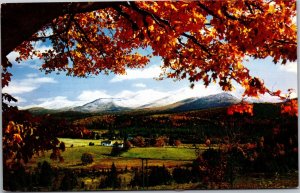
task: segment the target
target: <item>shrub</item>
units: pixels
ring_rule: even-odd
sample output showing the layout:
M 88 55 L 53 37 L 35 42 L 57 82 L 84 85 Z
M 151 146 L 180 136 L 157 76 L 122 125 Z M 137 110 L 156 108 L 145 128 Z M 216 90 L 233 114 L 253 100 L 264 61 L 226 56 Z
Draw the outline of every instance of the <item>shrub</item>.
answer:
M 119 147 L 119 143 L 116 142 L 116 144 L 115 142 L 111 151 L 111 156 L 119 156 L 122 152 L 122 147 Z
M 206 150 L 205 150 L 202 155 L 204 160 L 207 162 L 208 167 L 216 168 L 216 167 L 220 165 L 221 161 L 221 151 L 219 150 L 217 150 L 210 148 Z
M 74 189 L 78 183 L 76 174 L 74 172 L 68 171 L 66 171 L 64 176 L 61 182 L 60 186 L 60 190 L 65 191 L 69 191 Z
M 181 145 L 181 141 L 179 140 L 175 140 L 174 143 L 175 146 L 177 147 Z
M 132 143 L 134 146 L 140 147 L 144 147 L 145 145 L 145 139 L 141 136 L 135 136 L 137 137 L 133 138 Z
M 54 173 L 52 168 L 51 167 L 50 163 L 46 161 L 45 160 L 42 164 L 40 163 L 38 164 L 38 168 L 40 171 L 39 182 L 41 186 L 47 186 L 51 185 L 52 180 Z
M 66 147 L 64 142 L 60 142 L 59 147 L 60 150 L 64 152 Z
M 160 185 L 164 184 L 165 185 L 170 183 L 171 179 L 171 175 L 166 167 L 163 164 L 163 167 L 156 166 L 151 168 L 150 174 L 149 177 L 149 186 L 153 186 Z
M 92 163 L 94 161 L 93 156 L 91 153 L 83 153 L 81 157 L 81 160 L 84 165 Z
M 118 178 L 118 174 L 117 169 L 114 163 L 113 163 L 111 167 L 110 172 L 109 172 L 104 180 L 101 180 L 99 188 L 103 188 L 112 187 L 113 189 L 118 188 L 121 186 L 121 180 L 122 179 Z
M 174 179 L 176 183 L 180 184 L 185 183 L 190 183 L 188 182 L 192 181 L 192 173 L 189 169 L 185 168 L 185 169 L 178 167 L 174 169 L 172 175 L 173 173 L 173 179 Z
M 165 137 L 161 136 L 162 137 L 158 137 L 156 140 L 156 143 L 153 145 L 156 147 L 161 147 L 165 146 L 166 142 L 167 139 Z
M 127 140 L 125 140 L 124 143 L 123 151 L 127 151 L 133 146 L 131 142 Z
M 3 176 L 3 181 L 4 189 L 3 193 L 6 189 L 6 191 L 25 191 L 24 188 L 26 188 L 28 184 L 29 186 L 28 180 L 31 178 L 27 175 L 29 174 L 26 174 L 24 166 L 18 164 L 19 166 L 17 170 L 13 172 L 10 172 L 4 171 Z

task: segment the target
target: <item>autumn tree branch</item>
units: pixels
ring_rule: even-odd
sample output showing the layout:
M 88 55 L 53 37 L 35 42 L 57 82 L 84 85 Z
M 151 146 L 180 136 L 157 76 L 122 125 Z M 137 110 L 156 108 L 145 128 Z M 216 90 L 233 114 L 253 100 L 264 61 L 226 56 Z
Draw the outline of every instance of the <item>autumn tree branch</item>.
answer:
M 104 49 L 102 45 L 101 45 L 99 50 L 98 46 L 95 45 L 94 42 L 92 42 L 86 33 L 77 21 L 75 19 L 73 20 L 77 29 L 79 30 L 82 35 L 83 33 L 83 36 L 86 42 L 87 42 L 92 45 L 95 49 L 97 49 L 100 54 L 100 56 L 101 54 L 104 59 L 105 57 L 103 51 L 104 53 Z
M 119 14 L 125 18 L 131 23 L 132 27 L 132 28 L 135 32 L 138 28 L 138 25 L 132 20 L 131 16 L 127 14 L 127 13 L 123 11 L 121 7 L 116 5 L 116 6 L 111 7 L 116 10 Z
M 206 47 L 199 43 L 199 41 L 193 36 L 186 33 L 182 33 L 181 35 L 190 39 L 203 50 L 208 54 L 209 54 L 210 58 L 212 55 Z
M 142 15 L 146 16 L 150 16 L 158 25 L 164 28 L 166 27 L 162 24 L 164 24 L 169 27 L 171 27 L 168 21 L 165 20 L 145 10 L 141 9 L 137 6 L 136 2 L 132 1 L 133 2 L 128 2 L 129 6 L 134 10 L 141 14 Z

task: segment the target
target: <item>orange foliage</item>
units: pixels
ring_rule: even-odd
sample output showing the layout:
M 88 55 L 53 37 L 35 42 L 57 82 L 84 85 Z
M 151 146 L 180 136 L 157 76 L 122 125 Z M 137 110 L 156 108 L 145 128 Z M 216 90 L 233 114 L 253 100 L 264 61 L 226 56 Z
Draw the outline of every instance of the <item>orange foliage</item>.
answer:
M 244 102 L 230 106 L 227 110 L 227 114 L 230 115 L 234 115 L 235 113 L 240 114 L 245 114 L 253 116 L 253 105 L 246 102 Z
M 170 119 L 172 123 L 172 125 L 177 127 L 182 125 L 183 122 L 189 120 L 190 118 L 185 115 L 174 115 L 170 117 Z
M 211 144 L 211 140 L 210 139 L 206 139 L 205 144 L 206 146 L 210 146 Z
M 10 121 L 4 130 L 3 137 L 2 136 L 3 156 L 3 162 L 4 166 L 11 167 L 13 166 L 15 162 L 24 163 L 24 161 L 19 151 L 24 147 L 23 138 L 21 137 L 22 133 L 23 135 L 24 129 L 23 125 L 18 124 L 14 123 L 16 122 Z
M 180 140 L 175 140 L 174 143 L 175 146 L 177 147 L 181 145 L 182 144 Z
M 145 139 L 141 136 L 137 136 L 133 138 L 132 143 L 134 146 L 140 147 L 144 147 L 145 145 Z
M 298 100 L 294 99 L 290 100 L 281 105 L 281 112 L 282 114 L 286 114 L 290 116 L 298 116 Z
M 156 139 L 156 143 L 153 145 L 156 147 L 161 147 L 165 146 L 167 142 L 167 138 L 163 136 L 161 136 Z
M 19 61 L 35 56 L 45 60 L 42 68 L 48 73 L 54 71 L 66 71 L 68 75 L 83 77 L 93 74 L 108 73 L 124 74 L 127 68 L 143 68 L 150 60 L 151 56 L 159 56 L 163 58 L 161 78 L 183 79 L 188 78 L 191 83 L 202 80 L 207 87 L 212 82 L 217 82 L 223 90 L 228 91 L 233 89 L 232 81 L 236 82 L 245 88 L 244 96 L 257 96 L 266 92 L 277 96 L 279 92 L 271 92 L 259 78 L 251 76 L 247 67 L 243 64 L 245 57 L 264 58 L 271 57 L 275 63 L 280 62 L 284 65 L 288 61 L 295 61 L 297 57 L 297 28 L 293 20 L 296 15 L 296 0 L 258 1 L 250 1 L 246 0 L 236 1 L 225 0 L 221 1 L 201 1 L 172 1 L 168 2 L 158 1 L 131 1 L 108 5 L 93 11 L 74 14 L 66 12 L 66 14 L 54 19 L 51 24 L 42 28 L 45 32 L 50 28 L 54 33 L 49 36 L 43 36 L 41 32 L 34 34 L 30 41 L 25 41 L 14 50 L 20 53 Z M 38 50 L 33 50 L 32 41 L 50 39 L 54 47 L 42 53 Z M 138 49 L 147 49 L 149 54 L 141 55 Z M 6 81 L 10 78 L 7 74 Z M 151 54 L 147 48 L 151 48 Z
M 63 160 L 59 152 L 65 150 L 65 145 L 62 141 L 61 143 L 57 138 L 53 138 L 49 136 L 41 136 L 42 131 L 31 125 L 25 124 L 20 124 L 13 121 L 9 121 L 5 127 L 4 125 L 2 138 L 3 156 L 3 166 L 10 169 L 18 169 L 14 167 L 19 167 L 19 164 L 23 165 L 27 163 L 32 157 L 35 154 L 39 155 L 39 153 L 43 153 L 46 150 L 52 149 L 51 159 L 58 160 L 62 161 Z

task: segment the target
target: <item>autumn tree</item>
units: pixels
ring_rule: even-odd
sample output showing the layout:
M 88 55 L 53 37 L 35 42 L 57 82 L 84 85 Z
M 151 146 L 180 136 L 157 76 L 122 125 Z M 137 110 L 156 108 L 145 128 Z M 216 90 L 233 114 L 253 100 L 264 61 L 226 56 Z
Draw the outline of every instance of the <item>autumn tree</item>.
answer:
M 167 140 L 168 140 L 165 136 L 161 136 L 157 138 L 155 143 L 154 146 L 157 147 L 162 147 L 166 145 L 167 144 Z
M 139 147 L 144 147 L 145 145 L 145 139 L 141 136 L 137 136 L 133 138 L 131 142 L 132 144 L 133 145 Z
M 90 153 L 83 153 L 81 157 L 82 164 L 86 165 L 92 163 L 93 163 L 94 159 L 93 155 Z
M 180 140 L 175 140 L 174 143 L 175 146 L 178 147 L 182 144 Z
M 223 90 L 228 91 L 233 89 L 233 81 L 245 88 L 244 95 L 251 96 L 268 93 L 279 96 L 280 92 L 274 92 L 265 87 L 264 82 L 258 77 L 253 77 L 243 63 L 246 57 L 261 58 L 272 57 L 275 64 L 279 62 L 283 64 L 297 60 L 296 25 L 293 19 L 296 15 L 296 5 L 295 0 L 259 1 L 242 0 L 244 1 L 196 1 L 188 2 L 184 1 L 170 2 L 140 1 L 105 3 L 106 2 L 89 3 L 19 4 L 3 4 L 3 22 L 4 44 L 3 57 L 13 50 L 19 52 L 18 62 L 33 57 L 38 57 L 45 61 L 41 68 L 47 73 L 54 71 L 65 71 L 67 75 L 83 77 L 105 73 L 126 74 L 126 68 L 143 68 L 152 56 L 159 56 L 163 58 L 161 78 L 188 79 L 193 87 L 193 83 L 202 80 L 207 87 L 212 82 L 217 82 Z M 23 34 L 16 33 L 17 26 L 12 26 L 11 21 L 20 22 L 22 16 L 12 11 L 16 10 L 33 9 L 38 10 L 36 14 L 30 13 L 28 17 L 36 17 L 31 22 L 24 22 L 29 26 L 24 26 L 24 38 L 20 38 Z M 43 52 L 35 49 L 32 44 L 37 41 L 50 41 L 53 48 Z M 7 69 L 9 64 L 2 62 L 3 69 L 2 76 L 2 85 L 7 86 L 11 75 Z M 142 55 L 137 49 L 149 49 L 153 52 L 148 55 Z M 9 39 L 10 34 L 16 35 Z

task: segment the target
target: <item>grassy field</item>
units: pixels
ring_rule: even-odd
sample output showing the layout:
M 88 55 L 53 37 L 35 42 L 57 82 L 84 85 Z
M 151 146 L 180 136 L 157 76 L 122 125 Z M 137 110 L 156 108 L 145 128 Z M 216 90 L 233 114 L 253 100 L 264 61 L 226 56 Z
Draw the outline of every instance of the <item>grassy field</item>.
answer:
M 147 147 L 143 148 L 137 147 L 132 148 L 126 152 L 122 153 L 119 157 L 114 157 L 110 156 L 110 154 L 112 147 L 99 146 L 101 140 L 78 139 L 60 138 L 60 142 L 61 141 L 65 142 L 66 146 L 66 150 L 60 154 L 64 157 L 64 162 L 62 163 L 55 161 L 50 160 L 51 151 L 46 152 L 44 156 L 37 157 L 34 162 L 32 162 L 33 165 L 38 162 L 45 161 L 43 160 L 50 162 L 52 166 L 63 167 L 82 167 L 105 168 L 110 168 L 113 162 L 118 168 L 133 167 L 141 167 L 141 158 L 146 158 L 150 159 L 148 162 L 149 166 L 160 166 L 164 165 L 166 166 L 173 167 L 189 163 L 196 158 L 194 149 L 189 148 L 161 147 Z M 81 166 L 81 155 L 84 153 L 91 153 L 94 158 L 94 163 L 87 166 Z M 89 142 L 95 143 L 95 146 L 88 146 Z M 72 145 L 73 143 L 73 147 L 69 147 Z
M 61 141 L 65 143 L 66 147 L 71 147 L 72 144 L 74 148 L 75 147 L 88 146 L 90 142 L 94 143 L 96 145 L 94 146 L 101 145 L 101 141 L 102 141 L 104 140 L 94 139 L 80 139 L 64 138 L 57 138 Z M 117 142 L 122 142 L 122 140 L 112 140 L 112 143 Z
M 128 151 L 121 154 L 121 157 L 126 158 L 144 158 L 155 159 L 178 160 L 192 160 L 196 158 L 195 154 L 195 150 L 191 148 L 186 148 L 180 147 L 182 148 L 170 147 L 134 147 Z M 68 159 L 68 160 L 72 160 L 79 159 L 82 153 L 88 152 L 94 155 L 95 160 L 108 157 L 110 153 L 112 148 L 108 147 L 100 146 L 100 140 L 79 139 L 61 138 L 58 140 L 65 142 L 66 146 L 66 150 L 62 155 Z M 92 142 L 96 145 L 92 146 L 88 146 L 89 142 Z M 72 145 L 73 143 L 73 148 L 67 148 Z
M 131 149 L 127 152 L 125 152 L 120 156 L 130 158 L 144 158 L 157 159 L 176 160 L 192 160 L 196 158 L 194 149 L 183 148 L 167 147 L 154 147 L 138 148 L 136 147 Z
M 80 165 L 81 161 L 81 155 L 84 153 L 90 153 L 93 155 L 95 163 L 96 162 L 100 162 L 102 158 L 103 159 L 109 157 L 109 155 L 111 151 L 111 147 L 95 146 L 75 146 L 71 148 L 66 148 L 65 152 L 61 152 L 61 156 L 63 157 L 64 161 L 65 162 L 61 163 L 57 161 L 50 160 L 50 157 L 51 151 L 46 152 L 44 156 L 41 156 L 36 159 L 36 162 L 47 161 L 53 165 L 64 167 L 70 167 Z

